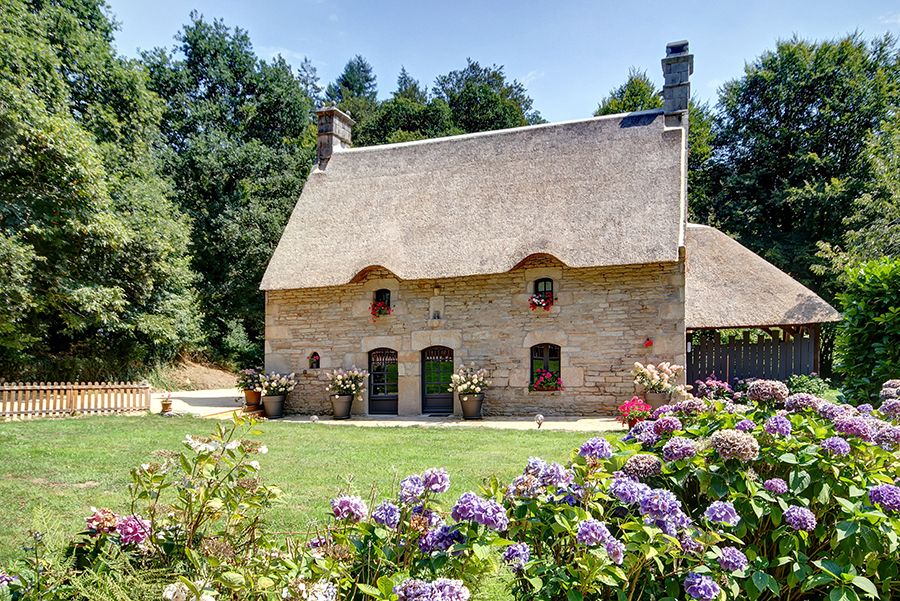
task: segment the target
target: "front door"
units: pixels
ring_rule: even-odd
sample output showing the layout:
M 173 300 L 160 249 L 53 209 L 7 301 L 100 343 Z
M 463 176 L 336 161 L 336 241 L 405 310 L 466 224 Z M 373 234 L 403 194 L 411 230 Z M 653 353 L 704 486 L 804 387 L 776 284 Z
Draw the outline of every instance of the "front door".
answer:
M 369 414 L 378 415 L 396 415 L 398 411 L 398 359 L 396 350 L 385 348 L 378 348 L 369 352 Z
M 453 412 L 453 396 L 449 389 L 453 367 L 453 350 L 449 348 L 440 346 L 433 346 L 422 351 L 422 392 L 423 396 L 422 411 L 426 414 L 440 414 L 447 415 Z

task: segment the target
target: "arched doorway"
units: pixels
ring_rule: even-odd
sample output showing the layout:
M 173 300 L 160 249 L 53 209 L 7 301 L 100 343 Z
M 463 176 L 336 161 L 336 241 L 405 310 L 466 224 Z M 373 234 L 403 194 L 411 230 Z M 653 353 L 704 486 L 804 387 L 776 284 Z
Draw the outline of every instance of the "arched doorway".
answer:
M 378 348 L 369 352 L 369 414 L 378 415 L 396 415 L 398 411 L 398 358 L 397 351 L 387 348 Z
M 454 366 L 453 361 L 453 349 L 441 346 L 432 346 L 423 350 L 421 361 L 422 372 L 421 376 L 422 384 L 422 412 L 426 414 L 451 414 L 453 410 L 453 395 L 449 389 Z

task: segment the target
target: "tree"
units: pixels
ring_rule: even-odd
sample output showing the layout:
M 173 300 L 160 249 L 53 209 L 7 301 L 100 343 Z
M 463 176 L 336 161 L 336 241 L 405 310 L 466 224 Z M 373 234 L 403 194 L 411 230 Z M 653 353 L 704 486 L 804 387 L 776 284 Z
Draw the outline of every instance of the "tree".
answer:
M 311 100 L 315 108 L 322 104 L 323 96 L 323 90 L 316 68 L 308 57 L 304 57 L 298 70 L 297 77 L 301 87 L 306 94 Z
M 663 108 L 663 102 L 661 92 L 650 79 L 645 71 L 632 67 L 629 71 L 626 82 L 610 91 L 609 95 L 601 101 L 593 115 L 598 116 Z
M 477 62 L 467 58 L 467 64 L 465 68 L 437 77 L 433 89 L 434 97 L 444 101 L 450 108 L 454 125 L 466 132 L 487 131 L 544 122 L 539 113 L 533 109 L 533 100 L 527 95 L 524 85 L 517 81 L 507 81 L 502 66 L 483 67 Z
M 853 212 L 854 199 L 862 197 L 872 179 L 872 165 L 862 159 L 870 134 L 895 110 L 900 98 L 900 64 L 895 39 L 888 35 L 867 43 L 857 33 L 833 41 L 811 42 L 796 38 L 778 43 L 776 49 L 765 53 L 745 66 L 745 75 L 724 85 L 718 105 L 719 116 L 711 172 L 710 219 L 757 252 L 828 298 L 832 298 L 838 286 L 835 273 L 814 274 L 811 270 L 820 241 L 832 245 L 840 243 L 848 227 L 843 218 Z
M 159 139 L 160 100 L 146 88 L 144 71 L 136 63 L 116 56 L 111 46 L 113 27 L 99 2 L 77 1 L 36 5 L 19 0 L 9 0 L 0 13 L 0 243 L 0 256 L 6 271 L 2 278 L 4 309 L 0 311 L 0 377 L 18 378 L 89 379 L 135 377 L 154 362 L 167 361 L 199 344 L 200 333 L 186 248 L 189 225 L 170 200 L 170 191 L 152 151 Z
M 401 67 L 401 71 L 398 77 L 397 84 L 397 88 L 394 94 L 394 98 L 404 98 L 420 104 L 425 104 L 428 100 L 427 95 L 427 91 L 421 87 L 419 81 L 411 77 L 404 67 Z
M 357 55 L 348 61 L 339 77 L 326 88 L 326 98 L 333 103 L 339 104 L 349 97 L 361 98 L 375 103 L 377 97 L 377 80 L 371 65 L 362 55 Z
M 269 62 L 258 60 L 246 31 L 192 14 L 191 22 L 184 27 L 173 50 L 159 49 L 144 53 L 152 88 L 167 100 L 163 131 L 167 143 L 166 164 L 174 182 L 178 204 L 191 216 L 193 228 L 190 244 L 206 329 L 215 357 L 247 363 L 261 359 L 264 314 L 263 297 L 257 286 L 304 184 L 314 156 L 315 127 L 311 119 L 312 102 L 302 82 L 280 56 Z

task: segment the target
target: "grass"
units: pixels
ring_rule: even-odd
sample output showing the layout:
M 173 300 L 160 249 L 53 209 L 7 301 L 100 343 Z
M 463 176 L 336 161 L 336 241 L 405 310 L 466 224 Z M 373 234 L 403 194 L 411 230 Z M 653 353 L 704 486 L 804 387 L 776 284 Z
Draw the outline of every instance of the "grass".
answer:
M 373 490 L 380 495 L 392 495 L 398 479 L 432 466 L 445 466 L 452 476 L 450 499 L 467 490 L 477 490 L 484 478 L 495 475 L 508 480 L 521 470 L 529 456 L 540 456 L 549 460 L 562 460 L 591 434 L 536 430 L 523 431 L 470 428 L 377 428 L 270 422 L 262 424 L 260 438 L 271 451 L 260 458 L 264 480 L 283 489 L 284 501 L 274 510 L 269 524 L 278 531 L 299 531 L 327 516 L 329 499 L 340 492 L 352 491 L 367 498 Z M 215 425 L 206 419 L 147 417 L 109 417 L 0 423 L 0 506 L 5 519 L 0 534 L 0 566 L 17 555 L 31 527 L 49 531 L 55 536 L 68 536 L 79 531 L 92 506 L 126 510 L 129 469 L 147 460 L 156 449 L 180 449 L 185 434 L 209 434 Z

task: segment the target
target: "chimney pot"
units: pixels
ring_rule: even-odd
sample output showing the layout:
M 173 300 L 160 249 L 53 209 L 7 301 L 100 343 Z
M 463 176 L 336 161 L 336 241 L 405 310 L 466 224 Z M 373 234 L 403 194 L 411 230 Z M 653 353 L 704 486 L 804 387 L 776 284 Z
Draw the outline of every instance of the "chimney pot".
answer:
M 349 148 L 352 142 L 351 131 L 355 122 L 350 116 L 334 106 L 327 106 L 316 111 L 318 124 L 317 145 L 317 156 L 320 169 L 324 169 L 334 152 L 344 148 Z
M 666 44 L 666 57 L 661 61 L 664 78 L 663 95 L 664 105 L 663 109 L 666 115 L 679 115 L 688 111 L 688 105 L 690 97 L 690 83 L 689 78 L 693 71 L 693 55 L 689 53 L 689 44 L 687 39 Z

